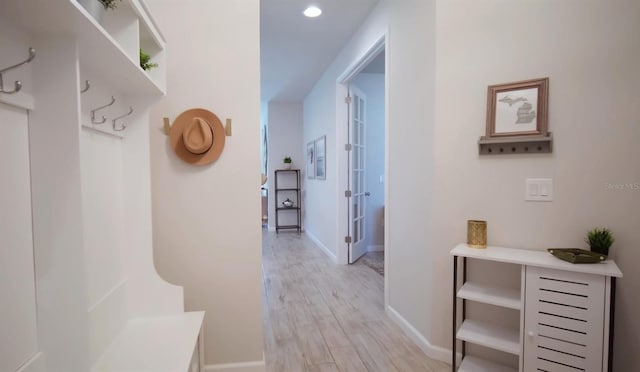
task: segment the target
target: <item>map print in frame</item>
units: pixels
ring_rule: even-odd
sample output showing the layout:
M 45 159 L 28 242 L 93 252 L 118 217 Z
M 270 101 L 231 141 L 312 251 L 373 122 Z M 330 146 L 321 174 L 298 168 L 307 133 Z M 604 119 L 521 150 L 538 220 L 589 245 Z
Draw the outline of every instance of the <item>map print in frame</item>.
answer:
M 510 136 L 535 135 L 547 136 L 547 118 L 548 78 L 544 78 L 511 83 L 488 86 L 487 119 L 487 138 L 492 138 Z

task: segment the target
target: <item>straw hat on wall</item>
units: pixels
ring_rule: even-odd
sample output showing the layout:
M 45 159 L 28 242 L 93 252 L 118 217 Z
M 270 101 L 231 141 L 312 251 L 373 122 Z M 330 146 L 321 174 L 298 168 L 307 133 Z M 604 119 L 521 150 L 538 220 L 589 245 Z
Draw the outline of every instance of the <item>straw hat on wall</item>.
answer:
M 185 111 L 176 118 L 170 130 L 170 143 L 177 156 L 187 163 L 195 165 L 206 165 L 211 163 L 218 159 L 224 147 L 225 141 L 225 131 L 220 120 L 216 115 L 205 109 L 196 108 Z

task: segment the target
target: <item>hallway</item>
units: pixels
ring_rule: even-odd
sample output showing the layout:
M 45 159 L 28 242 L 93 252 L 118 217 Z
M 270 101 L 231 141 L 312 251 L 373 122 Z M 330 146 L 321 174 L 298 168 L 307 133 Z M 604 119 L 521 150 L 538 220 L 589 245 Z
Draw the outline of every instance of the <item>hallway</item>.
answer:
M 447 364 L 429 359 L 384 313 L 384 278 L 372 269 L 362 264 L 347 266 L 336 265 L 303 234 L 285 233 L 278 234 L 263 231 L 263 273 L 264 289 L 263 298 L 265 355 L 268 372 L 338 371 L 343 372 L 405 372 L 415 371 L 444 372 L 450 369 Z

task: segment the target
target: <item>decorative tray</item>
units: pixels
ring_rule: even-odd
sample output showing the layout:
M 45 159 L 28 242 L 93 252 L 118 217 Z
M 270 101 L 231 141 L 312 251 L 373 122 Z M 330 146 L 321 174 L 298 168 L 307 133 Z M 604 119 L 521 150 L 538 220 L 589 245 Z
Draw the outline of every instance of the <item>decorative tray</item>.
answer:
M 606 260 L 607 256 L 599 253 L 594 252 L 581 249 L 573 248 L 550 248 L 546 250 L 554 256 L 560 259 L 573 263 L 597 263 Z

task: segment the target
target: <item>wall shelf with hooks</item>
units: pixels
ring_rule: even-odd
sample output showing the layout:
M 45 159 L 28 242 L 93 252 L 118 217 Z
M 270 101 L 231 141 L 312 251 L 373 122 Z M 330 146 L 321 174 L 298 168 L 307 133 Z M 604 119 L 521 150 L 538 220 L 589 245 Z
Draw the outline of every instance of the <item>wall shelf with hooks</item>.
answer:
M 21 260 L 21 271 L 8 271 L 10 287 L 19 289 L 7 297 L 17 311 L 2 315 L 11 326 L 10 331 L 0 335 L 0 344 L 9 345 L 10 361 L 0 352 L 0 370 L 96 371 L 101 370 L 158 370 L 157 362 L 161 359 L 180 366 L 171 370 L 203 367 L 202 340 L 199 336 L 204 314 L 183 313 L 183 288 L 164 281 L 155 271 L 150 229 L 151 221 L 150 190 L 149 118 L 151 105 L 165 93 L 165 42 L 141 0 L 123 0 L 98 23 L 76 0 L 0 0 L 0 70 L 5 69 L 0 102 L 18 106 L 19 110 L 0 108 L 7 129 L 4 133 L 11 145 L 6 152 L 12 156 L 7 178 L 17 182 L 5 196 L 19 201 L 25 229 L 17 233 L 34 239 L 20 247 L 0 253 L 0 262 L 11 262 L 18 252 L 31 255 Z M 160 66 L 149 73 L 139 66 L 139 46 L 148 50 Z M 28 52 L 31 46 L 38 52 L 33 63 L 33 54 Z M 157 337 L 157 329 L 164 329 L 162 338 Z M 50 210 L 61 211 L 52 218 Z M 66 342 L 59 342 L 63 333 Z M 27 283 L 18 288 L 15 283 Z
M 484 136 L 481 137 L 478 142 L 479 152 L 480 155 L 495 155 L 518 154 L 525 154 L 548 153 L 552 153 L 552 134 L 550 133 L 546 136 L 523 136 L 513 137 L 491 138 L 489 139 Z
M 138 53 L 137 49 L 132 54 L 132 45 L 139 45 L 139 40 L 128 40 L 134 37 L 129 34 L 121 36 L 127 40 L 117 40 L 121 35 L 110 27 L 111 33 L 90 16 L 88 12 L 76 1 L 68 0 L 52 0 L 48 1 L 30 0 L 4 2 L 0 6 L 0 12 L 15 15 L 14 20 L 21 26 L 35 34 L 60 34 L 77 35 L 79 59 L 82 70 L 99 73 L 101 77 L 115 85 L 122 88 L 122 93 L 134 95 L 149 95 L 162 96 L 165 92 L 165 82 L 163 78 L 154 79 L 139 66 Z M 144 28 L 146 33 L 158 34 L 155 26 L 152 22 L 150 16 L 141 17 L 137 14 L 143 9 L 137 0 L 128 0 L 121 5 L 122 11 L 128 11 L 135 15 L 138 29 L 135 33 L 135 39 L 139 37 L 139 29 Z M 164 40 L 158 35 L 157 49 L 164 49 Z M 161 62 L 159 69 L 165 70 Z M 158 76 L 163 73 L 158 71 Z

